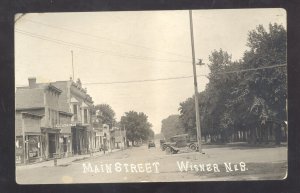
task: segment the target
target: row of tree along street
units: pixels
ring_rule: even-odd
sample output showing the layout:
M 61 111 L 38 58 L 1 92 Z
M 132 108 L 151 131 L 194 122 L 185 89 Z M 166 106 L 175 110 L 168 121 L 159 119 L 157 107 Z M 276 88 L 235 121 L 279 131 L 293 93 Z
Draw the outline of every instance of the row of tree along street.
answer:
M 104 124 L 111 126 L 109 127 L 116 126 L 123 130 L 126 130 L 126 134 L 127 144 L 128 146 L 130 141 L 132 145 L 135 145 L 141 143 L 139 142 L 145 141 L 149 139 L 153 139 L 154 137 L 154 133 L 152 129 L 151 130 L 152 125 L 148 122 L 148 118 L 146 114 L 142 112 L 137 112 L 133 111 L 125 112 L 125 115 L 121 117 L 121 118 L 120 122 L 117 122 L 115 117 L 115 113 L 113 109 L 107 104 L 99 104 L 101 105 L 96 105 L 94 108 L 94 115 L 96 115 L 97 121 L 94 122 L 94 127 L 101 126 Z
M 274 24 L 269 24 L 269 30 L 260 25 L 254 30 L 249 32 L 248 37 L 247 45 L 249 49 L 245 51 L 243 57 L 238 61 L 232 61 L 231 55 L 222 49 L 213 51 L 209 57 L 209 65 L 210 73 L 208 76 L 209 82 L 203 92 L 199 93 L 200 120 L 203 140 L 207 142 L 214 142 L 247 141 L 250 143 L 271 142 L 270 141 L 278 143 L 287 139 L 287 72 L 286 61 L 287 50 L 286 41 L 287 43 L 286 31 L 282 25 Z M 180 103 L 179 108 L 180 115 L 172 115 L 162 121 L 162 132 L 166 139 L 175 134 L 188 133 L 196 137 L 196 125 L 194 97 L 191 97 Z

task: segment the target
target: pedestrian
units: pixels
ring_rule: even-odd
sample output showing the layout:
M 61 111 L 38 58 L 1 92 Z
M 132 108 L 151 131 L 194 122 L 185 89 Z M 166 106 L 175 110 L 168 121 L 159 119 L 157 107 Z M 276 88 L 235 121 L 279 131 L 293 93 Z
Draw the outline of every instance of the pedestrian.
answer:
M 103 148 L 103 153 L 105 154 L 106 149 L 106 145 L 104 143 Z

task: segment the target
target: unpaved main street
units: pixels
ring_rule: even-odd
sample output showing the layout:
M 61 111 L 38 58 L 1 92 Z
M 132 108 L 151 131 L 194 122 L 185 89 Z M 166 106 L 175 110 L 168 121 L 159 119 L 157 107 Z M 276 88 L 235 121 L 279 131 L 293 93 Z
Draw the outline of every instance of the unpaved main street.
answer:
M 172 155 L 168 155 L 158 147 L 149 149 L 145 145 L 140 147 L 135 147 L 105 155 L 91 157 L 86 159 L 80 160 L 57 166 L 43 166 L 43 167 L 16 169 L 16 178 L 18 183 L 25 184 L 46 184 L 69 183 L 96 183 L 127 182 L 157 182 L 180 181 L 235 180 L 280 179 L 286 177 L 287 163 L 287 147 L 265 148 L 256 148 L 241 146 L 229 146 L 225 147 L 219 146 L 204 146 L 203 150 L 206 154 L 201 154 L 194 152 L 184 152 Z

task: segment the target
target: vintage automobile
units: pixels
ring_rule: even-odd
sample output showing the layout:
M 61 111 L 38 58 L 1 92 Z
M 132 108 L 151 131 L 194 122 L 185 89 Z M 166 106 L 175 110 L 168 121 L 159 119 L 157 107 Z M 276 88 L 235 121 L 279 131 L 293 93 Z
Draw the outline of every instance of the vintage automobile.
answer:
M 160 142 L 160 148 L 164 151 L 165 150 L 164 147 L 164 143 L 165 143 L 167 142 L 163 139 L 161 139 Z
M 154 141 L 150 141 L 152 140 L 148 141 L 148 149 L 151 147 L 155 147 L 155 145 Z
M 166 142 L 162 144 L 162 149 L 166 151 L 167 154 L 175 154 L 179 152 L 181 150 L 188 148 L 194 151 L 197 151 L 198 147 L 197 142 L 195 139 L 189 138 L 191 137 L 187 134 L 182 134 L 180 135 L 176 135 L 171 137 L 169 142 Z

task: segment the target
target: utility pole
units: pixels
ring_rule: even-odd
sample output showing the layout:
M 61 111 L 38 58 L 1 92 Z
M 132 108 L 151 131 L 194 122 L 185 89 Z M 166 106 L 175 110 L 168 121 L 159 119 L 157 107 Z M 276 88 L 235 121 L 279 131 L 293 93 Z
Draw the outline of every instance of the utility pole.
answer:
M 189 10 L 190 26 L 191 39 L 192 57 L 193 69 L 194 83 L 195 97 L 195 101 L 196 119 L 197 135 L 198 147 L 199 153 L 202 153 L 201 136 L 200 118 L 199 110 L 198 97 L 197 79 L 196 70 L 195 56 L 194 43 L 193 26 L 192 14 L 192 10 Z
M 71 50 L 72 62 L 72 75 L 73 81 L 75 81 L 74 76 L 74 71 L 73 58 L 73 50 Z

